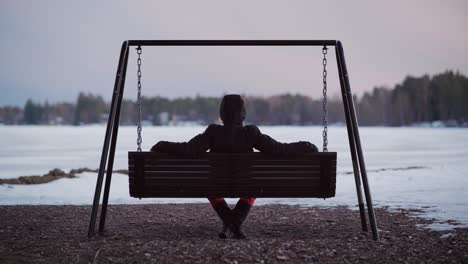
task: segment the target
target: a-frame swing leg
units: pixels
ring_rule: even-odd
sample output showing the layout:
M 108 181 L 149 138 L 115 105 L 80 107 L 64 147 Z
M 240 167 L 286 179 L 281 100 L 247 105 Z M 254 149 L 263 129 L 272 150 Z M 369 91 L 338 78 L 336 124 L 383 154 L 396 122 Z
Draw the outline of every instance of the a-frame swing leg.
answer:
M 107 198 L 105 198 L 105 208 L 103 205 L 104 219 L 101 214 L 101 219 L 102 227 L 104 227 L 105 215 L 107 208 L 107 203 L 110 185 L 115 148 L 116 141 L 119 122 L 118 123 L 119 117 L 115 118 L 118 114 L 120 117 L 120 106 L 125 76 L 126 63 L 128 59 L 128 43 L 124 42 L 122 46 L 119 61 L 113 93 L 107 127 L 101 157 L 93 203 L 88 232 L 88 237 L 92 237 L 94 235 L 96 220 L 99 208 L 99 203 L 102 187 L 105 169 L 109 151 L 109 145 L 112 137 L 112 142 L 110 160 L 110 174 L 108 173 L 106 181 L 106 186 Z
M 357 151 L 354 138 L 354 133 L 351 118 L 349 112 L 350 112 L 349 107 L 345 85 L 345 81 L 344 81 L 341 62 L 337 47 L 335 47 L 338 69 L 341 90 L 342 94 L 342 98 L 346 120 L 350 150 L 352 160 L 354 176 L 359 210 L 360 211 L 361 225 L 363 231 L 368 231 L 365 209 L 362 194 L 362 187 L 360 177 L 360 172 L 357 159 Z
M 124 57 L 124 61 L 123 70 L 120 74 L 121 81 L 119 85 L 120 87 L 118 95 L 117 102 L 116 114 L 114 122 L 111 143 L 106 178 L 104 190 L 100 220 L 99 228 L 99 232 L 102 232 L 104 229 L 107 211 L 108 201 L 113 169 L 114 161 L 118 131 L 119 126 L 120 122 L 121 108 L 124 90 L 124 85 L 126 77 L 126 73 L 128 61 L 128 52 L 126 52 Z
M 371 228 L 374 240 L 379 241 L 379 237 L 373 205 L 367 175 L 363 154 L 360 139 L 357 120 L 351 91 L 350 87 L 348 74 L 346 66 L 342 44 L 338 40 L 336 47 L 336 51 L 338 63 L 338 67 L 340 72 L 340 79 L 343 79 L 344 89 L 345 87 L 345 93 L 343 93 L 343 98 L 347 100 L 348 111 L 344 111 L 347 116 L 347 120 L 351 120 L 352 129 L 351 131 L 353 135 L 358 158 L 359 164 L 364 190 L 366 201 L 369 217 Z M 353 159 L 353 167 L 355 162 Z M 348 129 L 348 133 L 350 132 Z

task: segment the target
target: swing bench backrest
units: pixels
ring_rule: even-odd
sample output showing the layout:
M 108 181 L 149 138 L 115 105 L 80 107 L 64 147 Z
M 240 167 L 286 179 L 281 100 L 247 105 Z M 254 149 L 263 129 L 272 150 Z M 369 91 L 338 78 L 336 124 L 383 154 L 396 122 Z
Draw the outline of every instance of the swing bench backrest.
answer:
M 334 197 L 336 185 L 336 152 L 323 152 L 291 157 L 272 157 L 260 153 L 238 154 L 205 153 L 195 158 L 188 158 L 178 157 L 152 152 L 129 152 L 129 176 L 130 196 L 138 198 L 160 197 L 175 198 L 233 197 L 241 197 L 286 198 L 290 197 L 317 198 L 325 198 Z

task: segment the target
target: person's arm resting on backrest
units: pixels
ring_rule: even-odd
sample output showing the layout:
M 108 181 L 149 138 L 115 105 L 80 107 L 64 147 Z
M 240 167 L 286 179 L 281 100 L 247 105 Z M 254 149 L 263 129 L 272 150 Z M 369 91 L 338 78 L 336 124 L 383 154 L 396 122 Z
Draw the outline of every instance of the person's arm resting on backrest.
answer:
M 303 141 L 296 142 L 292 143 L 281 143 L 275 140 L 269 136 L 261 133 L 258 127 L 253 125 L 245 126 L 249 131 L 250 136 L 252 139 L 254 148 L 260 151 L 268 154 L 277 155 L 299 155 L 303 154 L 308 153 L 318 152 L 318 148 L 313 144 L 309 142 Z
M 165 153 L 174 155 L 193 156 L 207 151 L 210 147 L 210 143 L 211 139 L 210 137 L 211 133 L 210 132 L 213 128 L 211 124 L 204 132 L 196 136 L 187 142 L 175 142 L 161 141 L 154 145 L 151 149 L 151 151 Z

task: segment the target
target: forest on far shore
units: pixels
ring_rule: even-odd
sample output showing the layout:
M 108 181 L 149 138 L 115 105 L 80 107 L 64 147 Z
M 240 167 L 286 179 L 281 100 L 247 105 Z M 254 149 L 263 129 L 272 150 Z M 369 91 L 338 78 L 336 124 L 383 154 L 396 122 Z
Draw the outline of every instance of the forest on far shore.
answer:
M 437 123 L 449 126 L 468 126 L 468 78 L 457 72 L 448 71 L 432 76 L 408 77 L 394 87 L 376 87 L 371 91 L 365 93 L 360 97 L 354 96 L 355 107 L 360 125 L 375 126 L 402 126 Z M 40 125 L 80 125 L 106 122 L 109 109 L 109 102 L 104 101 L 102 97 L 98 95 L 80 93 L 75 103 L 38 103 L 28 99 L 24 107 L 0 106 L 0 124 L 11 125 L 15 124 Z M 322 98 L 313 98 L 302 95 L 283 94 L 266 97 L 244 96 L 246 102 L 247 114 L 246 123 L 252 123 L 260 125 L 318 125 L 322 123 Z M 172 99 L 158 96 L 154 97 L 142 97 L 142 115 L 144 122 L 155 125 L 208 124 L 218 122 L 220 97 L 198 97 L 192 98 L 188 97 Z M 328 98 L 328 122 L 332 124 L 345 123 L 341 97 Z M 138 110 L 135 100 L 124 99 L 122 104 L 121 125 L 135 125 L 137 121 Z

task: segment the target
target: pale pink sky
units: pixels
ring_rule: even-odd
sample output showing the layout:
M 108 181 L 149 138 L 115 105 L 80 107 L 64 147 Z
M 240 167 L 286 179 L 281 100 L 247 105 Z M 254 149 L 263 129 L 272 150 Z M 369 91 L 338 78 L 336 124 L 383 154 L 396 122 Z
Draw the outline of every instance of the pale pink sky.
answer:
M 23 105 L 29 97 L 38 101 L 74 101 L 79 91 L 92 92 L 110 99 L 121 42 L 127 39 L 338 39 L 343 42 L 353 91 L 359 94 L 378 85 L 392 86 L 408 75 L 436 74 L 452 68 L 468 76 L 468 1 L 453 1 L 260 1 L 64 1 L 2 0 L 0 4 L 0 92 L 0 105 Z M 319 48 L 205 47 L 153 48 L 144 48 L 144 94 L 168 96 L 219 95 L 226 93 L 243 93 L 257 95 L 266 95 L 290 92 L 306 94 L 315 97 L 319 96 L 321 87 L 321 52 Z M 132 98 L 135 94 L 135 61 L 133 55 L 129 61 L 126 96 Z M 330 92 L 339 93 L 334 53 L 330 53 Z

